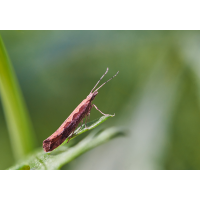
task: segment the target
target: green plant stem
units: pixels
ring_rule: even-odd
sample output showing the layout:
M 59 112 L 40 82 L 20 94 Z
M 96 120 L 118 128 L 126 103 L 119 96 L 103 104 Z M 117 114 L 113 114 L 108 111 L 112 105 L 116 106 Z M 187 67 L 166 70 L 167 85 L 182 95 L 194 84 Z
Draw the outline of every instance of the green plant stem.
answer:
M 28 153 L 32 151 L 35 144 L 35 141 L 33 136 L 33 132 L 31 124 L 27 110 L 22 95 L 19 85 L 10 61 L 2 40 L 0 36 L 0 89 L 2 102 L 6 120 L 7 126 L 9 131 L 10 139 L 13 151 L 14 156 L 16 160 L 20 159 Z

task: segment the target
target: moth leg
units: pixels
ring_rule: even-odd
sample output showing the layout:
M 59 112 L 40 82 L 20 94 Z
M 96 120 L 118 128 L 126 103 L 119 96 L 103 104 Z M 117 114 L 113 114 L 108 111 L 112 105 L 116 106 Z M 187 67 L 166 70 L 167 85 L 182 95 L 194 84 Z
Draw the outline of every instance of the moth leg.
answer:
M 81 129 L 82 125 L 80 127 L 76 129 L 76 133 L 77 132 Z
M 87 125 L 86 124 L 87 120 L 87 116 L 86 114 L 85 126 L 86 129 L 88 129 Z
M 90 111 L 88 114 L 88 122 L 90 122 Z
M 95 104 L 91 105 L 94 106 L 96 109 L 97 110 L 102 114 L 105 116 L 108 116 L 110 114 L 105 114 L 99 110 Z
M 74 130 L 67 142 L 68 143 L 73 135 L 74 134 Z
M 81 121 L 81 125 L 80 126 L 76 131 L 77 131 L 82 128 L 83 122 L 83 118 Z
M 83 124 L 83 120 L 82 118 L 81 125 L 79 128 L 81 128 Z

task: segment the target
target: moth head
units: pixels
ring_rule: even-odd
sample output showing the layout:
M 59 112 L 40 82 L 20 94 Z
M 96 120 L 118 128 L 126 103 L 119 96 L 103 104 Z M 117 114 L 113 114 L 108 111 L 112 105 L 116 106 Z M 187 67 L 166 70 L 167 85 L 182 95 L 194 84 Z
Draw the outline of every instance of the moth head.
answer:
M 93 101 L 98 93 L 99 92 L 95 91 L 92 93 L 92 92 L 86 97 L 88 98 L 92 101 Z

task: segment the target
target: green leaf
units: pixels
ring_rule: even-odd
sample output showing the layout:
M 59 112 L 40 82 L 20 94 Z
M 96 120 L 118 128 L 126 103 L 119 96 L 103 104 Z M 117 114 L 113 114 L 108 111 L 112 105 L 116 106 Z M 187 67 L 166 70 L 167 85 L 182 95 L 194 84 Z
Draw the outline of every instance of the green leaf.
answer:
M 89 131 L 87 130 L 91 130 L 99 125 L 108 119 L 108 118 L 116 116 L 114 115 L 106 115 L 108 116 L 103 116 L 98 119 L 94 120 L 95 121 L 89 122 L 87 123 L 85 127 L 85 124 L 82 124 L 74 133 L 70 140 L 74 139 L 74 138 L 83 133 Z M 62 145 L 66 143 L 68 140 L 66 140 Z
M 10 168 L 11 169 L 23 169 L 29 165 L 30 169 L 36 170 L 45 169 L 47 170 L 52 169 L 59 169 L 64 165 L 68 163 L 77 157 L 89 150 L 107 141 L 108 141 L 114 137 L 119 135 L 123 132 L 118 128 L 114 127 L 106 129 L 100 132 L 98 132 L 100 131 L 95 129 L 94 131 L 73 147 L 69 147 L 65 144 L 60 146 L 51 152 L 47 153 L 44 152 L 41 148 L 36 151 L 18 164 Z M 110 115 L 108 116 L 104 116 L 92 122 L 90 122 L 86 124 L 87 128 L 82 127 L 86 125 L 82 125 L 80 129 L 74 133 L 77 134 L 73 136 L 72 139 L 85 132 L 94 128 L 102 123 L 109 118 L 114 116 Z
M 34 149 L 35 142 L 33 134 L 32 126 L 30 120 L 25 104 L 19 85 L 13 69 L 5 48 L 2 40 L 0 36 L 0 89 L 2 102 L 6 120 L 7 126 L 9 131 L 10 139 L 14 155 L 17 160 L 22 158 Z

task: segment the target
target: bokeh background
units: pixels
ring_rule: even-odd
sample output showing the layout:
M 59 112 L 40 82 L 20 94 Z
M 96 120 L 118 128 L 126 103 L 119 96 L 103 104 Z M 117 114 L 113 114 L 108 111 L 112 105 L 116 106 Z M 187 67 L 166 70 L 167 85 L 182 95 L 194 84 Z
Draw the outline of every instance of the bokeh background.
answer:
M 102 81 L 102 83 L 119 71 L 118 76 L 101 88 L 94 102 L 102 112 L 111 114 L 115 113 L 115 117 L 106 121 L 102 126 L 106 127 L 115 126 L 122 128 L 126 132 L 126 136 L 116 138 L 82 155 L 62 168 L 65 169 L 200 169 L 200 31 L 195 31 L 0 31 L 3 40 L 19 82 L 30 116 L 33 126 L 36 143 L 35 148 L 41 148 L 43 140 L 53 133 L 76 107 L 88 94 L 105 71 L 109 66 L 109 72 Z M 11 166 L 15 162 L 3 111 L 2 104 L 0 102 L 0 169 L 5 169 Z M 102 115 L 93 108 L 91 114 L 91 121 Z

